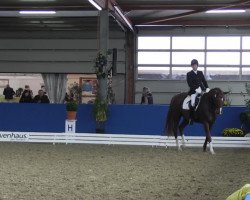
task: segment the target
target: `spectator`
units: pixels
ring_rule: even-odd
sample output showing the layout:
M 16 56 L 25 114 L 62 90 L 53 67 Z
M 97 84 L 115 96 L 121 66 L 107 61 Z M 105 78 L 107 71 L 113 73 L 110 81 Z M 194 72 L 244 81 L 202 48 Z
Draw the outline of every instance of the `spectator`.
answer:
M 46 91 L 45 86 L 43 84 L 41 87 L 41 91 L 42 89 L 45 95 L 47 94 Z
M 19 101 L 19 103 L 32 103 L 33 101 L 32 96 L 30 90 L 24 90 L 24 92 L 23 92 L 21 97 Z
M 13 89 L 13 88 L 10 87 L 9 84 L 7 84 L 5 90 L 4 88 L 3 94 L 5 97 L 5 98 L 8 102 L 14 99 L 13 98 L 13 97 L 15 93 Z
M 38 92 L 38 95 L 35 96 L 33 100 L 34 103 L 50 103 L 50 102 L 47 95 L 45 95 L 43 90 L 41 88 Z
M 149 88 L 145 87 L 143 87 L 142 95 L 141 100 L 141 104 L 153 104 L 153 97 L 151 92 L 150 92 Z
M 23 92 L 24 94 L 24 92 L 28 92 L 33 99 L 33 91 L 30 89 L 29 85 L 25 85 L 25 88 Z

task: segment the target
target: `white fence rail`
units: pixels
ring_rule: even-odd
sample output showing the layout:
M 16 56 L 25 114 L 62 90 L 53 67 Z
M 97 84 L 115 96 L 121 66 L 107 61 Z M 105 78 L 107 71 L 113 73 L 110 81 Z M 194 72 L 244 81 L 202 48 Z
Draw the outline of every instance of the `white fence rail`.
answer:
M 21 142 L 44 143 L 54 143 L 52 144 L 61 143 L 69 144 L 67 143 L 88 144 L 97 144 L 120 145 L 136 145 L 170 147 L 176 145 L 174 137 L 170 137 L 153 135 L 140 135 L 118 134 L 106 134 L 84 133 L 53 133 L 31 132 L 0 132 L 0 141 L 5 142 Z M 214 147 L 227 147 L 250 148 L 250 137 L 212 137 L 213 141 Z M 202 147 L 202 146 L 206 137 L 192 136 L 185 137 L 187 147 Z

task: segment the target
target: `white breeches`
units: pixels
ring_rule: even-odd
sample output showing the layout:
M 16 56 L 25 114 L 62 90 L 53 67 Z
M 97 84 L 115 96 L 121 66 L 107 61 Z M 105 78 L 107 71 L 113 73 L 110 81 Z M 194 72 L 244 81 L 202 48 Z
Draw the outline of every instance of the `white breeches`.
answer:
M 195 98 L 196 100 L 197 93 L 193 94 L 191 96 L 191 106 L 194 107 L 195 103 Z

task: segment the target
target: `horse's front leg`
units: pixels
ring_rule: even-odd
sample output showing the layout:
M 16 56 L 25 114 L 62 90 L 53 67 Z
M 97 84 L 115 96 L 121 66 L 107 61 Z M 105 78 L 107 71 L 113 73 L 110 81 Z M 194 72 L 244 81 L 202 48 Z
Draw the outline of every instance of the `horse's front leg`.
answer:
M 213 151 L 213 146 L 212 142 L 211 135 L 210 131 L 212 126 L 207 122 L 205 122 L 203 123 L 206 134 L 206 138 L 203 146 L 203 151 L 206 151 L 207 143 L 208 142 L 209 142 L 209 146 L 210 152 L 211 154 L 215 154 L 214 149 Z
M 182 122 L 179 127 L 179 131 L 182 138 L 182 146 L 185 147 L 186 146 L 185 141 L 185 137 L 183 131 L 185 127 L 189 124 L 189 119 L 184 118 Z

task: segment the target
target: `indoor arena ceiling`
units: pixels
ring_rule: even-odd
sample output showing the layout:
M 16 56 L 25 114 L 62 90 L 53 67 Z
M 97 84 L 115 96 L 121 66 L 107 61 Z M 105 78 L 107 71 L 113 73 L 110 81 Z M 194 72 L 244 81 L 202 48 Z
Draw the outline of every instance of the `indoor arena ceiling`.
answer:
M 110 28 L 114 30 L 118 26 L 129 26 L 127 20 L 135 27 L 142 26 L 229 26 L 250 26 L 250 1 L 220 0 L 109 0 L 105 6 L 105 0 L 93 0 L 103 8 L 107 6 L 111 12 Z M 0 30 L 11 31 L 60 30 L 66 31 L 75 30 L 96 30 L 98 26 L 98 10 L 87 0 L 0 0 Z M 18 13 L 22 10 L 52 10 L 57 12 L 53 15 L 38 16 L 32 15 L 26 16 Z M 223 13 L 205 13 L 209 10 L 217 10 L 219 9 L 243 9 L 246 11 L 242 13 L 233 13 L 229 14 Z M 123 16 L 114 8 L 117 7 L 122 11 Z

